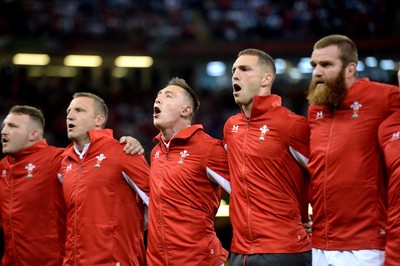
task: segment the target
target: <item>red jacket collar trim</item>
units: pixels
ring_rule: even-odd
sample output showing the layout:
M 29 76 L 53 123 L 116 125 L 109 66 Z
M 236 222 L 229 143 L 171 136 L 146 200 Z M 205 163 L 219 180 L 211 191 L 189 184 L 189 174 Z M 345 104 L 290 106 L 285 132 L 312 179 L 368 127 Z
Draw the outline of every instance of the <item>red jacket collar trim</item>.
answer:
M 173 137 L 172 139 L 185 139 L 190 138 L 193 134 L 199 130 L 204 130 L 203 126 L 200 124 L 194 124 L 196 125 L 192 125 L 182 130 Z M 161 132 L 152 140 L 161 142 L 162 140 L 162 133 Z
M 253 118 L 261 116 L 266 112 L 267 112 L 279 106 L 281 106 L 282 101 L 280 96 L 274 94 L 270 94 L 272 95 L 262 96 L 256 95 L 253 100 L 253 104 L 251 112 L 250 118 Z M 243 110 L 242 113 L 243 115 Z
M 36 143 L 31 146 L 20 151 L 12 155 L 9 156 L 12 157 L 16 159 L 19 159 L 23 157 L 31 154 L 39 150 L 48 146 L 48 145 L 45 139 L 42 139 L 42 140 Z

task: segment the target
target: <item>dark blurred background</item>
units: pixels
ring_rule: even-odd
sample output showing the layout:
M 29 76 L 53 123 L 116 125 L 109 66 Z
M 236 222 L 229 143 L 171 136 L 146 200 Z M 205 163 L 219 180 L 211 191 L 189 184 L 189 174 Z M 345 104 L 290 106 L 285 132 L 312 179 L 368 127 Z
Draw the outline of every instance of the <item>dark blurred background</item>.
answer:
M 214 137 L 221 138 L 223 125 L 227 117 L 239 111 L 233 100 L 231 86 L 231 67 L 239 51 L 250 47 L 264 50 L 277 60 L 278 75 L 273 87 L 273 92 L 283 97 L 283 104 L 298 114 L 306 115 L 307 105 L 305 94 L 311 75 L 309 64 L 313 43 L 321 37 L 334 33 L 345 34 L 354 40 L 359 50 L 359 76 L 397 85 L 396 74 L 400 58 L 400 1 L 382 0 L 278 0 L 163 0 L 130 1 L 126 0 L 104 0 L 58 1 L 30 0 L 21 1 L 1 0 L 0 5 L 0 119 L 4 119 L 11 106 L 18 104 L 28 104 L 42 109 L 46 118 L 46 137 L 49 144 L 64 147 L 70 143 L 66 136 L 65 111 L 73 93 L 80 91 L 94 92 L 104 98 L 110 109 L 108 127 L 114 129 L 115 136 L 130 135 L 138 139 L 145 148 L 147 159 L 153 145 L 152 138 L 158 133 L 152 123 L 152 107 L 157 92 L 174 76 L 185 78 L 200 95 L 201 106 L 195 122 L 203 124 L 207 132 Z M 94 68 L 82 67 L 74 68 L 72 74 L 61 74 L 64 57 L 69 54 L 100 55 L 103 59 L 102 65 Z M 113 60 L 120 55 L 145 55 L 153 57 L 154 63 L 150 68 L 116 68 Z M 15 65 L 12 60 L 15 53 L 44 53 L 50 56 L 50 64 L 43 66 Z M 216 227 L 225 247 L 229 248 L 231 233 L 228 218 L 217 218 Z

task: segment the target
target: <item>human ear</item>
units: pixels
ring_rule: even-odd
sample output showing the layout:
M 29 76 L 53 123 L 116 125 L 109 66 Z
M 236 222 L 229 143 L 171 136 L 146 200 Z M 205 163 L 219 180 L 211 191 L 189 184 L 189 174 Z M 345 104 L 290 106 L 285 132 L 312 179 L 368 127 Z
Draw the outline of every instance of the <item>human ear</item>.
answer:
M 103 127 L 105 123 L 105 116 L 100 114 L 96 116 L 95 125 L 96 128 L 103 128 Z
M 350 63 L 346 68 L 345 72 L 347 76 L 348 75 L 350 77 L 354 77 L 356 74 L 357 69 L 356 68 L 356 64 L 354 63 Z
M 37 130 L 32 130 L 29 135 L 29 141 L 35 141 L 40 138 L 41 135 L 39 131 Z
M 191 115 L 193 111 L 191 106 L 190 105 L 187 105 L 183 106 L 183 107 L 181 111 L 181 116 L 186 117 L 190 116 Z

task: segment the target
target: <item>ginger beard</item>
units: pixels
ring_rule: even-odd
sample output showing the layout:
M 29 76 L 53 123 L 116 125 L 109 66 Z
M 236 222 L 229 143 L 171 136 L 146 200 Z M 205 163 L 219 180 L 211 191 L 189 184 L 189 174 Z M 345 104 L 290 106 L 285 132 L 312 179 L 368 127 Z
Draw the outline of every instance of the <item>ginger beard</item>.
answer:
M 345 74 L 345 68 L 342 68 L 336 77 L 329 79 L 325 80 L 322 84 L 320 80 L 314 78 L 312 79 L 309 87 L 308 92 L 307 98 L 311 104 L 316 105 L 323 105 L 327 106 L 334 105 L 338 104 L 343 98 L 347 92 L 348 89 L 346 88 L 345 81 L 344 72 Z

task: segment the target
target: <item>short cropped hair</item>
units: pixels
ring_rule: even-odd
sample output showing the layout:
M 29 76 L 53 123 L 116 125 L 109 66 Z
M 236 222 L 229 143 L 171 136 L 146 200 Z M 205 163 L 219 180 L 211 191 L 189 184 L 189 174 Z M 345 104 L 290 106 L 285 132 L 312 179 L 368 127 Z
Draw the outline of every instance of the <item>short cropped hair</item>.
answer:
M 78 92 L 73 95 L 73 98 L 85 97 L 93 99 L 95 102 L 95 110 L 97 113 L 105 116 L 105 121 L 103 125 L 103 127 L 104 127 L 108 118 L 108 108 L 103 99 L 96 95 L 92 93 L 86 92 Z
M 354 63 L 357 64 L 358 62 L 358 55 L 357 48 L 354 42 L 348 37 L 344 35 L 334 34 L 333 35 L 329 35 L 318 40 L 314 45 L 314 49 L 320 49 L 328 47 L 333 45 L 338 47 L 340 54 L 340 59 L 343 65 L 346 66 L 350 63 Z
M 258 49 L 253 48 L 249 48 L 239 52 L 237 57 L 239 57 L 243 55 L 250 55 L 257 56 L 259 60 L 259 64 L 266 66 L 271 70 L 274 77 L 275 79 L 276 73 L 276 68 L 274 60 L 270 55 L 263 51 Z
M 31 106 L 25 105 L 15 105 L 10 109 L 9 113 L 13 113 L 21 115 L 27 115 L 41 127 L 42 129 L 43 130 L 45 126 L 45 119 L 43 114 L 41 110 L 37 108 Z
M 174 78 L 170 79 L 167 85 L 167 86 L 171 86 L 173 85 L 178 86 L 184 89 L 190 96 L 192 102 L 193 110 L 194 110 L 193 113 L 192 117 L 195 115 L 199 108 L 200 104 L 199 98 L 198 97 L 195 91 L 189 86 L 185 80 L 177 77 L 172 77 Z

